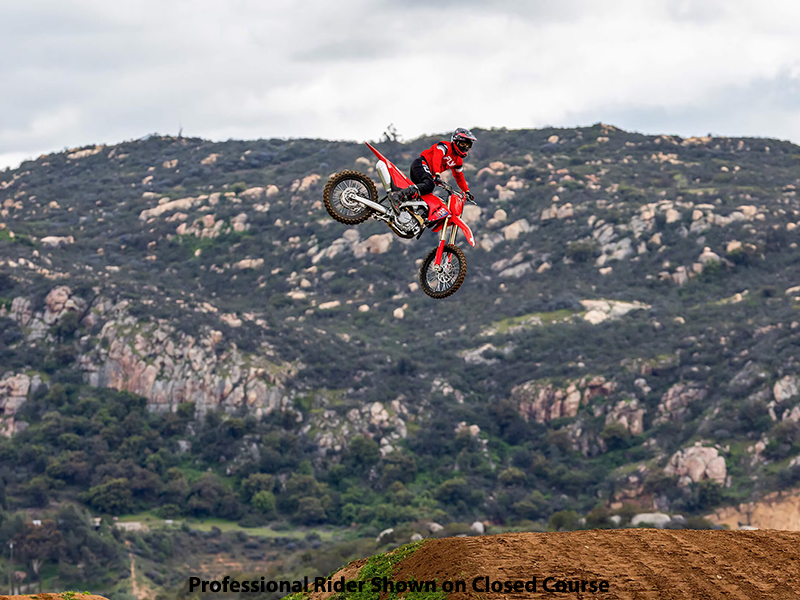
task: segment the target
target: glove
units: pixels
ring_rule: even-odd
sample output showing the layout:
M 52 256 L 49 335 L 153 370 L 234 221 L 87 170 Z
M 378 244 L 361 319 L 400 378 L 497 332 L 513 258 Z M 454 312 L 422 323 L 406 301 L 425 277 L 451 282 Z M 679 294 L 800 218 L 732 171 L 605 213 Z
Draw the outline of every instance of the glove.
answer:
M 434 177 L 434 182 L 437 186 L 441 186 L 444 183 L 442 179 L 439 174 L 436 174 Z
M 467 201 L 474 203 L 475 203 L 474 197 L 469 190 L 465 192 L 465 197 Z

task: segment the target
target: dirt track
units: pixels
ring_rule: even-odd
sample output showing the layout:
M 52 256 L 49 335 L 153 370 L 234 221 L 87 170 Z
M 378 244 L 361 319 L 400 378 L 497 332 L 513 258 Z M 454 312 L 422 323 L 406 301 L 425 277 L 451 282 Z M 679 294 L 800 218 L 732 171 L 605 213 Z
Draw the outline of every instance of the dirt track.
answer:
M 25 595 L 15 595 L 11 596 L 5 595 L 0 595 L 0 600 L 64 600 L 60 594 L 41 593 L 43 594 Z M 80 593 L 75 595 L 76 600 L 107 600 L 106 598 L 94 595 L 84 595 Z
M 468 590 L 464 593 L 450 592 L 448 599 L 576 598 L 705 600 L 721 598 L 743 600 L 800 598 L 800 532 L 766 531 L 667 531 L 647 529 L 541 533 L 527 533 L 431 540 L 395 567 L 394 581 L 445 581 L 464 580 Z M 543 580 L 549 577 L 561 580 L 608 581 L 608 592 L 573 592 L 555 593 L 542 591 Z M 473 578 L 487 576 L 493 581 L 529 581 L 537 577 L 537 592 L 478 592 L 471 589 Z M 348 581 L 354 578 L 353 564 L 345 576 Z M 552 589 L 557 584 L 551 579 L 547 586 Z

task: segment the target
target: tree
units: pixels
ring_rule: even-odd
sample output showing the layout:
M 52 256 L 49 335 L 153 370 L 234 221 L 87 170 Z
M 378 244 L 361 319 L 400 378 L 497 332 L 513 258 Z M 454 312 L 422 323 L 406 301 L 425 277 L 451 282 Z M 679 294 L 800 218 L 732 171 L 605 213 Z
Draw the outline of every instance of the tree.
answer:
M 252 474 L 241 482 L 242 495 L 244 502 L 250 502 L 257 493 L 263 491 L 271 492 L 273 489 L 275 480 L 273 476 L 265 473 L 257 473 Z
M 26 562 L 37 560 L 40 567 L 42 560 L 56 560 L 64 548 L 64 539 L 62 533 L 57 527 L 55 522 L 51 520 L 45 520 L 38 526 L 28 522 L 22 532 L 13 537 L 14 546 L 19 549 L 20 555 Z M 34 570 L 38 575 L 38 565 Z
M 109 514 L 123 514 L 133 511 L 133 498 L 130 486 L 130 481 L 125 478 L 116 478 L 94 487 L 90 488 L 87 494 L 87 500 L 89 504 L 97 510 Z
M 381 142 L 385 143 L 389 142 L 394 143 L 399 143 L 401 137 L 398 133 L 393 123 L 390 123 L 386 129 L 383 133 L 381 138 Z
M 251 501 L 252 506 L 262 513 L 266 518 L 271 519 L 275 517 L 276 509 L 276 502 L 274 494 L 265 490 L 257 492 L 252 498 Z
M 576 512 L 571 510 L 563 510 L 552 514 L 548 521 L 549 528 L 555 531 L 574 530 L 578 525 L 578 516 Z
M 325 511 L 321 501 L 317 498 L 311 497 L 304 497 L 299 500 L 297 509 L 294 515 L 294 520 L 301 524 L 308 525 L 318 524 L 325 521 L 326 517 Z
M 512 486 L 520 486 L 525 484 L 527 478 L 525 474 L 522 470 L 515 467 L 511 467 L 501 472 L 498 478 L 500 484 L 507 487 Z
M 351 441 L 343 459 L 343 463 L 348 468 L 349 472 L 355 475 L 359 475 L 367 471 L 378 462 L 380 455 L 379 446 L 374 440 L 363 436 L 356 436 Z

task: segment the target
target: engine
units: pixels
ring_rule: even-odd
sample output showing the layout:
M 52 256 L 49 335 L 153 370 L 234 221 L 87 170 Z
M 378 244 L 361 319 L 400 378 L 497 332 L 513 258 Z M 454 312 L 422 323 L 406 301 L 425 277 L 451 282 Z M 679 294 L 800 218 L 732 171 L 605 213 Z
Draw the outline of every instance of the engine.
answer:
M 418 235 L 422 231 L 422 226 L 418 217 L 412 213 L 409 209 L 404 209 L 391 221 L 390 225 L 399 236 L 405 238 L 412 238 Z

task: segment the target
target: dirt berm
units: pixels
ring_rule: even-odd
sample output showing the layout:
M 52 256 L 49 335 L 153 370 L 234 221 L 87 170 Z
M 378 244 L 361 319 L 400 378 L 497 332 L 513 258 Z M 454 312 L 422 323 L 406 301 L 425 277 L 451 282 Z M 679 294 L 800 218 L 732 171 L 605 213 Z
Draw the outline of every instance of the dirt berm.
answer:
M 75 600 L 107 600 L 106 598 L 99 596 L 79 593 L 66 596 L 59 594 L 41 593 L 43 594 L 25 595 L 15 595 L 11 596 L 7 595 L 0 595 L 0 600 L 64 600 L 68 597 L 71 597 Z
M 436 582 L 420 597 L 435 600 L 538 598 L 578 598 L 702 600 L 709 599 L 772 600 L 800 598 L 800 532 L 769 531 L 711 531 L 632 529 L 628 530 L 599 530 L 559 533 L 525 533 L 428 540 L 400 548 L 391 553 L 351 563 L 331 577 L 331 581 L 357 581 L 338 598 L 369 599 L 403 597 L 402 589 L 384 590 L 382 577 L 395 582 Z M 444 583 L 463 581 L 464 591 L 442 592 Z M 321 591 L 311 593 L 311 600 L 326 600 L 335 594 Z M 373 592 L 372 581 L 377 581 L 382 592 Z M 364 581 L 361 594 L 356 589 L 358 580 Z

